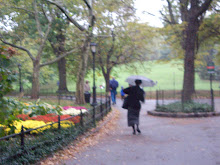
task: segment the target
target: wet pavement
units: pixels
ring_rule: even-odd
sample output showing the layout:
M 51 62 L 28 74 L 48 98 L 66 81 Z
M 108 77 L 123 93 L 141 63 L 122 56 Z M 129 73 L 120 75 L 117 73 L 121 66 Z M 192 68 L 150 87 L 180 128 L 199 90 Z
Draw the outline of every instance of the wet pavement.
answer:
M 85 151 L 76 155 L 74 159 L 64 161 L 60 164 L 73 165 L 134 165 L 132 164 L 141 165 L 220 165 L 220 117 L 194 118 L 182 118 L 184 119 L 157 117 L 147 115 L 147 111 L 155 109 L 155 100 L 146 100 L 146 103 L 142 105 L 142 109 L 140 115 L 140 128 L 142 132 L 141 134 L 133 135 L 131 127 L 127 127 L 127 111 L 121 108 L 122 103 L 121 100 L 117 100 L 117 104 L 113 106 L 120 111 L 120 119 L 119 117 L 117 128 L 113 131 L 96 145 L 90 147 Z M 220 107 L 217 103 L 216 106 Z

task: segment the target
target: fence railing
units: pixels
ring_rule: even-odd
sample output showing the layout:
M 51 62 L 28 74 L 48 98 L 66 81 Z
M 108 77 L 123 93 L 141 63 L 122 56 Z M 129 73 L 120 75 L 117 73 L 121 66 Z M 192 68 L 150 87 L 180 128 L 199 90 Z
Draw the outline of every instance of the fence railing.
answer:
M 75 96 L 76 92 L 74 91 L 67 91 L 69 92 L 63 91 L 59 91 L 47 89 L 46 89 L 39 91 L 39 97 L 44 99 L 45 100 L 55 99 L 57 100 L 57 104 L 60 104 L 61 100 L 75 100 Z M 31 94 L 31 91 L 29 90 L 25 90 L 22 95 L 23 96 L 20 96 L 21 93 L 17 91 L 13 91 L 8 94 L 8 96 L 14 96 L 22 97 L 26 98 L 24 97 L 30 98 Z M 98 92 L 96 93 L 97 99 L 97 100 L 102 101 L 100 100 L 105 100 L 105 96 L 106 94 L 103 90 L 102 92 Z M 92 97 L 92 92 L 91 95 Z
M 183 100 L 184 100 L 182 93 L 182 91 L 172 91 L 174 92 L 163 90 L 158 90 L 155 92 L 156 96 L 156 106 L 166 105 L 172 103 L 177 102 L 181 102 L 182 106 L 182 109 L 184 109 L 184 104 Z M 215 96 L 219 97 L 217 96 L 220 94 L 219 91 L 215 91 L 201 90 L 196 90 L 192 96 L 192 101 L 196 103 L 205 103 L 211 106 L 212 111 L 214 111 L 215 110 L 214 97 Z
M 62 130 L 63 121 L 73 121 L 76 116 L 72 116 L 68 118 L 64 119 L 61 120 L 59 114 L 57 117 L 58 121 L 39 127 L 32 129 L 28 129 L 27 131 L 23 125 L 21 128 L 21 132 L 16 134 L 13 134 L 3 137 L 0 138 L 0 162 L 4 164 L 6 164 L 11 160 L 21 156 L 22 155 L 27 155 L 34 150 L 47 143 L 51 143 L 51 142 L 50 138 L 44 141 L 38 141 L 35 139 L 37 139 L 45 133 L 40 133 L 40 135 L 33 135 L 30 133 L 34 131 L 36 132 L 40 132 L 45 128 L 50 128 L 46 130 L 45 131 L 52 133 L 53 133 L 53 138 L 55 138 L 54 136 L 56 131 Z M 101 102 L 89 109 L 87 113 L 82 113 L 82 109 L 81 112 L 78 116 L 80 119 L 79 123 L 77 123 L 73 126 L 74 125 L 70 125 L 70 127 L 65 129 L 73 130 L 71 131 L 75 132 L 79 132 L 82 133 L 88 129 L 88 128 L 95 127 L 97 121 L 102 120 L 104 116 L 108 114 L 109 111 L 110 113 L 111 108 L 111 104 L 110 99 L 108 96 L 105 101 Z M 57 136 L 60 138 L 61 135 L 58 132 Z M 74 133 L 71 132 L 68 136 L 69 138 L 69 136 Z M 73 139 L 78 137 L 73 137 Z
M 162 95 L 162 92 L 162 91 L 167 95 L 163 97 L 167 99 L 181 99 L 182 95 L 182 90 L 163 90 L 149 91 L 147 89 L 146 94 L 146 99 L 156 99 L 157 95 L 156 97 L 157 91 L 160 91 L 161 93 L 160 95 Z M 193 97 L 195 98 L 196 96 L 199 97 L 206 98 L 210 98 L 210 95 L 211 91 L 209 90 L 196 90 Z M 220 97 L 220 90 L 213 90 L 213 95 L 216 97 Z M 161 97 L 163 96 L 161 96 L 159 96 Z

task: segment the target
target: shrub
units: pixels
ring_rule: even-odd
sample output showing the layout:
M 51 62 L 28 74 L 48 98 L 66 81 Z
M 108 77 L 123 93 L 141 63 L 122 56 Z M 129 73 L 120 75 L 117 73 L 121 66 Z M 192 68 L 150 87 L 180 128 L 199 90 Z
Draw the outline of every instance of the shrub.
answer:
M 176 103 L 172 103 L 165 105 L 161 105 L 156 108 L 156 111 L 161 112 L 170 112 L 174 113 L 178 112 L 189 113 L 206 112 L 211 112 L 212 110 L 211 106 L 209 104 L 205 103 L 201 103 L 191 102 L 182 104 L 181 102 L 174 102 Z
M 18 120 L 18 118 L 16 116 L 21 113 L 20 104 L 16 100 L 4 97 L 0 99 L 0 124 L 4 125 L 6 127 L 1 127 L 0 132 L 0 136 L 4 136 L 8 134 L 14 133 L 15 129 L 16 129 L 13 124 L 13 122 Z M 10 131 L 5 131 L 5 128 L 10 128 Z
M 0 128 L 0 137 L 10 134 L 15 133 L 17 128 L 13 125 L 15 121 L 19 121 L 19 119 L 22 119 L 23 121 L 28 120 L 35 120 L 47 122 L 57 122 L 58 119 L 57 114 L 61 116 L 61 120 L 71 116 L 69 115 L 61 115 L 61 111 L 63 110 L 62 107 L 58 106 L 51 105 L 47 103 L 43 103 L 39 104 L 39 99 L 35 104 L 31 103 L 24 103 L 12 98 L 8 98 L 4 97 L 0 99 L 0 124 L 5 125 L 1 127 Z M 71 119 L 75 122 L 76 120 L 78 123 L 78 119 L 77 118 L 75 119 Z
M 12 124 L 13 120 L 15 120 L 17 119 L 13 116 L 16 114 L 12 113 L 11 114 L 11 110 L 6 99 L 4 97 L 6 94 L 12 90 L 12 82 L 16 80 L 16 76 L 15 72 L 11 70 L 11 65 L 12 63 L 10 58 L 15 54 L 15 51 L 10 47 L 5 47 L 1 45 L 0 46 L 0 123 L 4 123 L 4 125 L 6 125 L 11 128 L 12 131 L 14 128 L 14 126 Z M 4 135 L 5 133 L 3 128 L 1 128 L 0 131 L 0 135 Z
M 22 113 L 27 114 L 29 114 L 29 116 L 44 115 L 51 113 L 55 113 L 61 115 L 61 113 L 62 107 L 58 106 L 51 105 L 47 103 L 40 103 L 39 105 L 38 101 L 39 102 L 38 100 L 35 104 L 31 103 L 23 103 L 24 107 L 22 110 Z

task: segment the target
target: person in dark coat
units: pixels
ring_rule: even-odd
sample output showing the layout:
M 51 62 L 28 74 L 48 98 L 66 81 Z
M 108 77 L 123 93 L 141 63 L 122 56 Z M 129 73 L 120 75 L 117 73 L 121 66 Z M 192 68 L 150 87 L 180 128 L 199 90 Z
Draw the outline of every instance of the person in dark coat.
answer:
M 112 80 L 110 80 L 109 85 L 110 87 L 111 97 L 113 105 L 116 104 L 116 99 L 117 91 L 118 85 L 119 87 L 118 80 L 117 82 L 113 76 Z
M 123 90 L 125 94 L 128 94 L 128 111 L 127 115 L 128 121 L 128 126 L 133 128 L 133 134 L 136 134 L 136 130 L 137 130 L 138 133 L 142 133 L 141 132 L 139 128 L 139 117 L 141 106 L 140 101 L 144 102 L 145 101 L 144 97 L 144 93 L 146 93 L 140 87 L 140 86 L 142 82 L 141 80 L 135 80 L 135 86 L 129 87 Z M 135 128 L 136 126 L 136 129 Z

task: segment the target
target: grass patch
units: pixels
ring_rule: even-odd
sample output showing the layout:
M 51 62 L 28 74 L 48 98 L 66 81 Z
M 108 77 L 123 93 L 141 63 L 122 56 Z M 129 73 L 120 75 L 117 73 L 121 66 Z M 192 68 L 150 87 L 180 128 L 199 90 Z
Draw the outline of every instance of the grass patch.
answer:
M 186 103 L 182 104 L 181 102 L 174 102 L 176 103 L 172 103 L 165 105 L 161 105 L 156 108 L 156 111 L 159 112 L 164 112 L 179 113 L 179 112 L 186 113 L 190 113 L 207 112 L 212 112 L 212 110 L 211 105 L 210 105 L 206 103 L 198 103 L 194 102 Z
M 156 86 L 154 87 L 144 87 L 145 92 L 146 91 L 154 91 L 158 89 L 165 90 L 182 90 L 183 84 L 183 77 L 184 71 L 183 66 L 183 62 L 179 61 L 164 62 L 148 61 L 149 62 L 137 63 L 134 64 L 135 68 L 131 65 L 127 64 L 128 65 L 121 65 L 114 68 L 110 76 L 114 76 L 119 83 L 118 93 L 120 91 L 120 87 L 122 86 L 126 88 L 127 86 L 128 88 L 128 83 L 126 82 L 125 81 L 128 76 L 133 75 L 142 75 L 147 77 L 153 80 L 158 82 Z M 195 89 L 198 90 L 210 90 L 210 84 L 209 80 L 201 80 L 197 72 L 195 74 Z M 104 83 L 105 83 L 103 76 L 98 70 L 95 75 L 96 81 L 97 92 L 105 92 L 98 87 Z M 92 73 L 93 72 L 89 73 L 85 79 L 90 81 L 90 84 L 92 88 L 93 79 L 93 75 Z M 71 83 L 68 83 L 68 89 L 71 91 L 75 91 L 75 83 L 71 81 Z M 219 90 L 219 81 L 213 81 L 213 90 Z M 70 80 L 67 81 L 70 82 Z
M 125 81 L 128 76 L 133 75 L 142 75 L 147 77 L 153 80 L 158 82 L 155 87 L 145 87 L 144 90 L 148 92 L 154 91 L 158 89 L 165 90 L 182 90 L 183 84 L 183 76 L 184 72 L 183 65 L 183 61 L 174 61 L 169 62 L 163 62 L 151 61 L 139 63 L 130 64 L 122 65 L 116 67 L 112 69 L 111 76 L 115 77 L 119 83 L 119 88 L 116 90 L 119 92 L 121 86 L 128 87 L 128 83 Z M 40 91 L 44 93 L 54 93 L 58 90 L 57 81 L 56 79 L 45 84 L 40 84 Z M 195 74 L 195 90 L 210 90 L 210 80 L 201 80 L 197 72 Z M 97 70 L 95 74 L 96 84 L 96 93 L 104 92 L 106 90 L 100 88 L 100 84 L 101 85 L 105 84 L 105 81 L 101 71 Z M 67 77 L 67 84 L 69 91 L 76 91 L 76 81 Z M 85 80 L 89 80 L 92 89 L 93 83 L 93 74 L 92 70 L 89 70 L 89 73 L 86 75 Z M 219 81 L 213 81 L 213 90 L 219 90 Z M 18 81 L 14 86 L 17 92 L 19 90 Z M 28 85 L 28 86 L 30 91 L 31 84 Z M 25 90 L 29 89 L 26 86 Z M 134 65 L 135 67 L 131 66 Z

